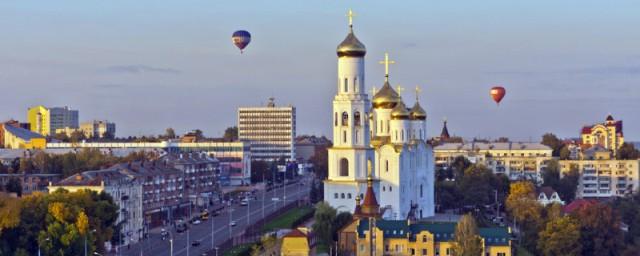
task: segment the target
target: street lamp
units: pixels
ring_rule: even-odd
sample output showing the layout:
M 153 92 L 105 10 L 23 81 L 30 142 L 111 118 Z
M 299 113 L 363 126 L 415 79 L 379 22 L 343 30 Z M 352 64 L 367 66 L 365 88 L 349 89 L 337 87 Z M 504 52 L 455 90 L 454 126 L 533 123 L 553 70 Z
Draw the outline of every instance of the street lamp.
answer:
M 170 236 L 169 243 L 170 241 L 170 255 L 168 256 L 173 256 L 173 235 L 171 231 L 172 230 L 167 229 L 167 231 Z
M 84 235 L 84 255 L 87 256 L 87 237 L 88 233 Z M 96 232 L 96 229 L 94 229 L 89 232 L 92 233 Z
M 41 250 L 39 242 L 38 244 L 38 256 L 42 255 L 41 254 Z M 45 242 L 50 240 L 51 239 L 47 237 L 44 241 L 45 241 Z

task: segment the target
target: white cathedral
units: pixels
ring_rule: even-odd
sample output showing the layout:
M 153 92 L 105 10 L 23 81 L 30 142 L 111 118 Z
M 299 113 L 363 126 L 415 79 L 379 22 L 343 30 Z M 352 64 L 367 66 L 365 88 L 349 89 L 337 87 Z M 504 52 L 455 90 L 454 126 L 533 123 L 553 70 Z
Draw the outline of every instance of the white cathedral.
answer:
M 333 147 L 328 150 L 328 177 L 324 182 L 324 200 L 340 212 L 347 211 L 353 213 L 356 205 L 356 199 L 361 199 L 367 188 L 367 179 L 370 174 L 373 180 L 373 185 L 384 219 L 426 218 L 435 214 L 434 197 L 434 164 L 432 147 L 427 143 L 426 124 L 427 114 L 419 104 L 417 94 L 415 103 L 412 108 L 407 108 L 401 96 L 390 86 L 388 68 L 389 61 L 387 54 L 384 61 L 386 73 L 383 87 L 370 100 L 365 90 L 365 61 L 366 47 L 354 36 L 350 12 L 350 30 L 348 36 L 337 46 L 338 64 L 337 92 L 333 101 Z

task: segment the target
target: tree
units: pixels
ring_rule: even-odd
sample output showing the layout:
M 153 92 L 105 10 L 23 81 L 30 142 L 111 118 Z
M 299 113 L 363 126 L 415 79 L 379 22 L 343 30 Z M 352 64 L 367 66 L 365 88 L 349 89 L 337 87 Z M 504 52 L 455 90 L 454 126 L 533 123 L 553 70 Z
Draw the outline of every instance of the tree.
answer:
M 340 212 L 336 217 L 333 222 L 332 227 L 333 240 L 336 241 L 338 240 L 338 234 L 339 230 L 343 228 L 346 225 L 352 222 L 353 221 L 353 217 L 351 213 L 347 212 Z
M 8 173 L 9 169 L 8 167 L 1 163 L 0 164 L 0 174 L 4 174 Z
M 513 216 L 516 221 L 521 232 L 520 236 L 524 238 L 522 241 L 523 246 L 534 253 L 537 249 L 536 244 L 539 231 L 543 223 L 541 216 L 542 212 L 542 208 L 536 200 L 535 189 L 534 185 L 529 181 L 520 181 L 520 182 L 511 183 L 509 196 L 507 197 L 506 204 L 507 209 L 511 216 Z
M 225 130 L 223 138 L 226 140 L 230 141 L 234 141 L 238 139 L 238 128 L 237 126 L 233 126 L 225 129 Z
M 456 178 L 463 196 L 463 201 L 464 205 L 472 205 L 476 206 L 490 204 L 494 201 L 494 192 L 491 183 L 494 176 L 491 170 L 482 165 L 472 165 L 466 169 L 463 176 Z
M 167 128 L 165 131 L 164 137 L 167 139 L 172 139 L 176 138 L 176 134 L 173 128 Z
M 554 190 L 557 189 L 560 182 L 560 169 L 559 164 L 557 160 L 553 159 L 553 160 L 549 161 L 546 168 L 544 169 L 542 174 L 543 182 L 543 186 L 549 186 L 553 188 Z
M 30 173 L 33 171 L 34 167 L 32 162 L 28 158 L 24 157 L 19 159 L 19 172 L 24 174 L 25 173 Z
M 77 143 L 87 139 L 85 135 L 82 131 L 78 130 L 72 132 L 69 139 L 71 143 Z
M 5 185 L 5 191 L 11 193 L 16 193 L 17 196 L 20 197 L 22 196 L 22 185 L 20 179 L 16 177 L 10 177 Z
M 571 153 L 569 149 L 568 145 L 564 145 L 560 150 L 559 155 L 560 160 L 565 160 L 570 159 Z
M 2 235 L 4 230 L 13 228 L 17 226 L 20 222 L 20 215 L 22 208 L 19 199 L 13 198 L 8 196 L 0 195 L 0 235 Z
M 576 256 L 581 255 L 582 250 L 580 240 L 580 224 L 574 217 L 567 216 L 551 220 L 547 223 L 545 229 L 539 233 L 538 248 L 542 254 L 551 256 L 558 255 Z
M 471 166 L 471 162 L 465 157 L 463 156 L 459 156 L 454 159 L 454 160 L 451 165 L 452 171 L 455 179 L 461 178 L 465 174 L 465 170 L 466 170 Z
M 558 193 L 561 199 L 568 203 L 572 201 L 575 197 L 577 187 L 579 183 L 580 175 L 579 171 L 576 167 L 572 167 L 569 171 L 564 173 L 562 178 L 560 180 L 558 185 L 555 189 Z
M 583 248 L 583 255 L 589 256 L 592 255 L 619 255 L 623 248 L 623 239 L 622 232 L 620 228 L 620 217 L 614 212 L 610 206 L 602 203 L 598 203 L 582 207 L 578 209 L 576 217 L 580 222 L 580 229 L 581 237 L 580 242 Z
M 262 182 L 263 180 L 263 175 L 266 180 L 272 180 L 272 176 L 269 172 L 269 168 L 268 164 L 264 161 L 260 160 L 255 160 L 251 162 L 251 182 L 253 183 Z
M 313 164 L 313 167 L 316 178 L 321 179 L 323 179 L 327 177 L 328 171 L 328 154 L 327 147 L 325 146 L 318 146 L 320 147 L 316 147 L 314 155 L 308 160 Z
M 333 238 L 333 233 L 332 235 L 333 228 L 333 224 L 336 217 L 336 209 L 332 208 L 329 204 L 323 201 L 316 204 L 316 210 L 314 216 L 314 223 L 312 227 L 320 243 L 327 245 L 331 245 Z
M 640 158 L 640 151 L 637 150 L 633 144 L 629 143 L 623 143 L 619 149 L 617 150 L 616 159 L 625 160 L 636 160 L 636 159 Z
M 543 135 L 541 144 L 543 144 L 550 147 L 553 151 L 552 150 L 552 155 L 557 157 L 558 156 L 563 145 L 564 145 L 562 141 L 556 137 L 557 136 L 552 133 L 547 133 Z
M 483 249 L 482 244 L 482 240 L 478 234 L 478 230 L 476 222 L 474 218 L 471 214 L 464 214 L 456 226 L 455 231 L 455 243 L 453 247 L 453 255 L 458 256 L 474 256 L 481 255 Z

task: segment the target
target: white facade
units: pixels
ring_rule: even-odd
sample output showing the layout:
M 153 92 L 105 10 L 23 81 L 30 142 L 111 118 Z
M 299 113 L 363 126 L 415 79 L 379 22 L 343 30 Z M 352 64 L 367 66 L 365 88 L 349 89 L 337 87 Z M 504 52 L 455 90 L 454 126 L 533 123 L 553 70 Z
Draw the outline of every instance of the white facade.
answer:
M 356 195 L 362 199 L 367 187 L 367 175 L 371 175 L 373 179 L 373 187 L 380 206 L 384 209 L 384 219 L 405 219 L 411 211 L 418 218 L 434 216 L 434 164 L 431 148 L 426 143 L 426 113 L 421 120 L 414 121 L 409 115 L 414 113 L 408 109 L 404 109 L 407 115 L 402 118 L 393 118 L 393 110 L 388 108 L 394 104 L 387 104 L 383 107 L 376 107 L 365 92 L 364 56 L 365 54 L 364 45 L 357 40 L 352 31 L 338 48 L 338 71 L 337 92 L 334 98 L 332 120 L 334 146 L 328 150 L 328 178 L 324 181 L 325 201 L 339 211 L 354 212 Z M 377 93 L 373 100 L 384 97 Z M 402 100 L 396 95 L 393 100 Z M 400 137 L 394 137 L 397 132 Z M 419 131 L 417 135 L 412 131 Z
M 561 176 L 572 170 L 577 170 L 580 174 L 579 184 L 576 193 L 576 198 L 599 198 L 620 197 L 632 194 L 637 192 L 640 185 L 640 173 L 638 160 L 627 160 L 602 159 L 598 160 L 560 160 Z
M 281 107 L 276 107 L 272 97 L 269 103 L 266 107 L 247 107 L 239 108 L 238 113 L 238 136 L 241 141 L 247 141 L 251 143 L 251 155 L 252 159 L 272 161 L 283 157 L 287 160 L 295 160 L 295 150 L 294 141 L 296 134 L 296 112 L 295 107 L 291 106 Z

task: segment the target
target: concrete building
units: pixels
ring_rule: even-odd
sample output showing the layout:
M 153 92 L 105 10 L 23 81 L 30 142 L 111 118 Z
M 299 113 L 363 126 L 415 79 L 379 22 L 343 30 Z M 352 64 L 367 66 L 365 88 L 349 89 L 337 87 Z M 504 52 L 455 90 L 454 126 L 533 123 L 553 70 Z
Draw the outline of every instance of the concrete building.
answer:
M 328 176 L 324 183 L 324 200 L 337 210 L 353 212 L 355 205 L 354 197 L 363 197 L 370 179 L 373 184 L 373 188 L 379 195 L 381 207 L 385 209 L 383 219 L 405 219 L 412 215 L 419 219 L 433 216 L 435 212 L 434 199 L 434 182 L 435 178 L 432 147 L 426 143 L 426 112 L 420 105 L 417 99 L 413 107 L 407 108 L 401 96 L 390 85 L 388 67 L 391 62 L 385 53 L 385 75 L 383 87 L 375 93 L 370 101 L 365 89 L 365 64 L 366 46 L 356 38 L 350 23 L 349 32 L 344 40 L 337 46 L 337 83 L 332 86 L 337 91 L 332 103 L 333 146 L 328 149 Z
M 587 147 L 592 146 L 598 145 L 612 151 L 613 151 L 614 155 L 619 147 L 621 147 L 624 142 L 623 128 L 623 124 L 622 120 L 615 120 L 612 115 L 608 115 L 604 123 L 599 123 L 583 127 L 581 131 L 581 140 L 583 145 Z
M 296 110 L 294 106 L 276 107 L 273 97 L 270 100 L 266 107 L 242 107 L 238 109 L 238 132 L 239 140 L 243 141 L 247 141 L 251 143 L 251 151 L 252 159 L 270 161 L 279 159 L 283 157 L 287 160 L 291 161 L 296 159 L 295 152 L 294 139 L 296 136 Z
M 47 108 L 41 105 L 39 105 L 28 109 L 27 119 L 31 127 L 31 131 L 38 133 L 45 136 L 54 135 L 55 131 L 66 127 L 73 128 L 79 128 L 79 114 L 78 110 L 72 110 L 68 107 L 59 107 Z
M 295 143 L 295 154 L 298 162 L 306 162 L 310 160 L 316 153 L 320 148 L 328 148 L 332 143 L 331 141 L 323 136 L 322 137 L 310 136 L 301 136 L 296 138 Z
M 45 137 L 37 133 L 21 128 L 10 125 L 3 125 L 3 144 L 5 148 L 12 149 L 44 149 L 46 146 L 46 141 Z
M 27 123 L 20 123 L 19 121 L 13 120 L 9 120 L 3 123 L 0 123 L 0 148 L 4 148 L 4 135 L 5 131 L 4 127 L 7 126 L 12 126 L 18 128 L 22 128 L 28 130 L 30 130 L 30 125 Z
M 114 202 L 119 208 L 119 214 L 116 223 L 124 223 L 122 232 L 125 237 L 123 237 L 124 245 L 139 242 L 147 231 L 144 221 L 143 208 L 143 187 L 142 185 L 143 179 L 136 173 L 126 169 L 110 168 L 101 170 L 89 171 L 73 175 L 56 183 L 51 183 L 48 188 L 49 192 L 52 193 L 59 189 L 63 189 L 72 192 L 84 190 L 90 190 L 99 193 L 104 192 L 108 194 L 113 198 Z
M 579 184 L 576 193 L 576 198 L 599 198 L 620 197 L 637 192 L 640 185 L 640 173 L 638 160 L 619 160 L 613 159 L 604 154 L 600 157 L 591 159 L 579 160 L 560 160 L 561 176 L 572 170 L 577 170 L 580 175 Z
M 471 142 L 473 143 L 445 143 L 435 147 L 434 151 L 436 164 L 436 168 L 441 169 L 449 168 L 456 158 L 460 156 L 467 158 L 470 162 L 482 164 L 488 167 L 496 174 L 502 174 L 506 175 L 512 180 L 527 179 L 542 182 L 541 172 L 546 168 L 548 161 L 552 160 L 552 149 L 545 145 L 538 143 L 510 142 L 492 143 Z
M 10 179 L 17 179 L 20 181 L 22 189 L 22 194 L 26 195 L 30 194 L 34 192 L 47 192 L 47 187 L 50 182 L 57 183 L 61 178 L 61 174 L 39 174 L 35 173 L 31 174 L 17 173 L 9 174 L 3 173 L 5 174 L 0 174 L 0 186 L 4 186 L 8 183 Z
M 85 122 L 80 125 L 80 130 L 84 133 L 85 137 L 90 138 L 114 138 L 116 133 L 116 127 L 115 123 L 104 120 L 93 120 L 95 121 Z

